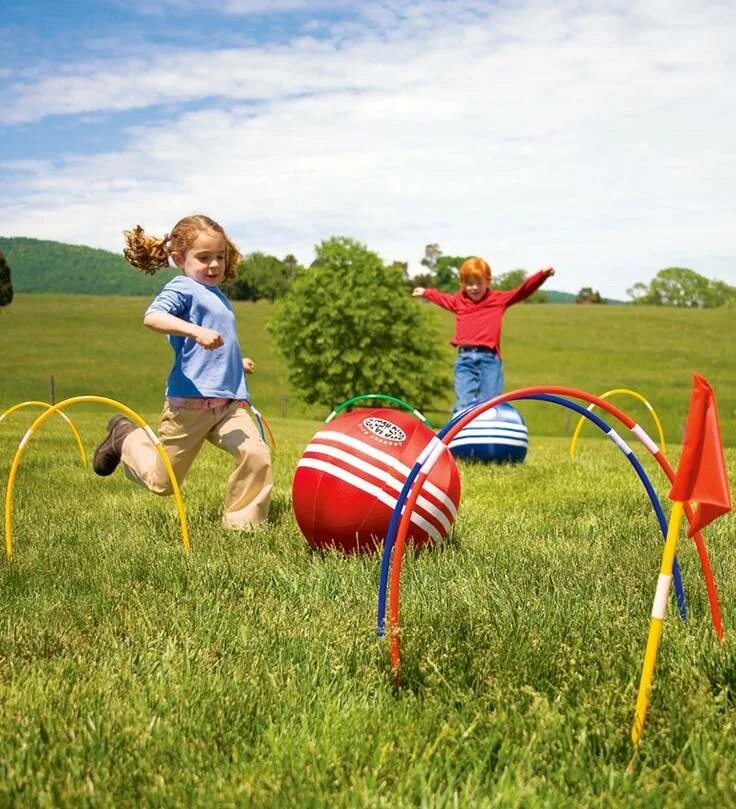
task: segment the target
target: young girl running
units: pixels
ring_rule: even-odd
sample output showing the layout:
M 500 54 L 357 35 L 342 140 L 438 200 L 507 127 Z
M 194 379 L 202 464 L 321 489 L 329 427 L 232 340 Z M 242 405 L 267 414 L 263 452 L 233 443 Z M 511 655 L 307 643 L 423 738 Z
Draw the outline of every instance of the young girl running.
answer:
M 248 397 L 245 374 L 254 371 L 254 361 L 241 356 L 232 307 L 218 285 L 234 277 L 240 254 L 220 225 L 203 215 L 182 218 L 169 233 L 160 239 L 146 234 L 139 225 L 125 232 L 125 259 L 133 266 L 149 275 L 168 266 L 170 259 L 183 273 L 167 283 L 147 309 L 143 322 L 150 329 L 167 335 L 175 356 L 167 381 L 166 394 L 158 434 L 179 483 L 183 480 L 205 440 L 233 456 L 236 465 L 228 480 L 222 522 L 225 529 L 248 530 L 267 519 L 272 486 L 270 449 L 261 438 L 255 423 L 239 403 Z M 108 422 L 108 435 L 95 451 L 92 468 L 99 476 L 111 475 L 121 461 L 127 477 L 161 496 L 173 493 L 166 468 L 147 434 L 124 416 L 115 416 Z

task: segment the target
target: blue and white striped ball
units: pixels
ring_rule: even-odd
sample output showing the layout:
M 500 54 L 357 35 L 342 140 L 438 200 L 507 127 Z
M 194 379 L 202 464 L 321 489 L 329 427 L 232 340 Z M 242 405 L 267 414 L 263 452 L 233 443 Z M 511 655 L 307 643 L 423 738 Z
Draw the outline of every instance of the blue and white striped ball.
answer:
M 528 448 L 528 432 L 525 421 L 517 409 L 505 402 L 483 412 L 461 430 L 450 443 L 449 448 L 455 458 L 489 463 L 521 462 L 525 459 Z

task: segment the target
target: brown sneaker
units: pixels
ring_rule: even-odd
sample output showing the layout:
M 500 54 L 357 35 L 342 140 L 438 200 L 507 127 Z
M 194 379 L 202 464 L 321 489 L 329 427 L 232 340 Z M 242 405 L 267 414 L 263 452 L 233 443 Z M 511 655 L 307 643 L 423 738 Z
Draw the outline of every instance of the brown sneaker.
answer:
M 111 418 L 107 425 L 108 435 L 96 449 L 93 458 L 93 471 L 100 476 L 108 476 L 112 474 L 120 462 L 123 441 L 127 435 L 135 429 L 135 425 L 127 418 L 123 416 L 116 416 Z

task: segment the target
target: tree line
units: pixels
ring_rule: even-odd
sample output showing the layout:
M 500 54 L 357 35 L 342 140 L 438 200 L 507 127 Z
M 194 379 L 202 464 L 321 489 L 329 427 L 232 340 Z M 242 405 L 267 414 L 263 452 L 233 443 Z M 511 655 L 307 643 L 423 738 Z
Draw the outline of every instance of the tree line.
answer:
M 283 259 L 260 252 L 254 252 L 245 256 L 238 266 L 236 278 L 223 285 L 223 289 L 230 299 L 256 301 L 265 299 L 273 302 L 283 297 L 291 287 L 298 274 L 319 265 L 320 259 L 318 246 L 318 255 L 308 269 L 300 265 L 293 255 L 288 255 Z M 411 277 L 408 272 L 408 262 L 394 261 L 389 265 L 400 275 L 404 287 L 409 290 L 417 286 L 430 287 L 453 293 L 459 289 L 458 269 L 468 256 L 444 256 L 437 243 L 425 246 L 425 254 L 421 261 L 424 271 Z M 508 290 L 520 285 L 527 276 L 527 271 L 521 268 L 493 277 L 493 287 L 502 290 Z M 539 303 L 548 301 L 546 292 L 538 291 L 528 301 Z M 358 244 L 348 238 L 346 243 Z
M 736 288 L 718 279 L 708 279 L 689 268 L 671 267 L 659 271 L 649 285 L 637 283 L 627 290 L 627 294 L 631 297 L 634 304 L 694 308 L 715 308 L 727 305 L 733 305 L 736 300 Z
M 0 307 L 10 304 L 13 294 L 9 263 L 14 266 L 15 292 L 55 292 L 118 295 L 154 295 L 176 272 L 175 268 L 164 270 L 152 277 L 131 271 L 121 255 L 98 249 L 19 237 L 0 238 L 0 250 L 4 254 L 0 268 Z M 694 308 L 711 308 L 735 304 L 736 287 L 716 279 L 708 279 L 690 268 L 670 267 L 659 271 L 649 283 L 635 283 L 627 292 L 632 304 Z M 223 288 L 232 299 L 254 301 L 265 299 L 273 302 L 285 296 L 299 275 L 314 267 L 319 257 L 308 267 L 302 266 L 291 253 L 282 258 L 256 251 L 246 255 L 238 266 L 237 276 Z M 451 293 L 459 289 L 458 269 L 467 256 L 445 255 L 437 243 L 425 245 L 421 273 L 410 277 L 407 262 L 395 261 L 389 263 L 407 290 L 417 286 L 431 287 Z M 530 298 L 530 302 L 574 302 L 580 304 L 606 304 L 606 299 L 590 286 L 585 286 L 575 295 L 540 289 Z M 517 287 L 527 276 L 526 270 L 518 268 L 493 277 L 493 287 L 503 290 Z
M 697 308 L 713 308 L 731 304 L 736 301 L 736 287 L 716 279 L 709 279 L 688 268 L 671 267 L 659 271 L 649 284 L 639 282 L 626 291 L 633 304 Z M 281 259 L 259 252 L 255 252 L 246 256 L 239 265 L 236 278 L 224 288 L 230 298 L 255 301 L 262 299 L 273 301 L 283 297 L 291 287 L 298 274 L 308 269 L 299 264 L 292 254 Z M 390 266 L 401 276 L 404 286 L 408 289 L 418 286 L 435 288 L 447 292 L 456 292 L 460 287 L 458 271 L 467 256 L 444 255 L 439 244 L 427 244 L 421 263 L 424 271 L 409 277 L 407 262 L 393 261 Z M 518 268 L 493 277 L 493 287 L 500 290 L 508 290 L 519 286 L 529 274 L 524 268 Z M 575 303 L 599 305 L 607 303 L 607 299 L 589 285 L 580 289 L 574 299 Z M 532 303 L 543 303 L 551 300 L 548 292 L 540 289 L 528 301 Z M 314 268 L 320 261 L 319 255 L 309 267 Z

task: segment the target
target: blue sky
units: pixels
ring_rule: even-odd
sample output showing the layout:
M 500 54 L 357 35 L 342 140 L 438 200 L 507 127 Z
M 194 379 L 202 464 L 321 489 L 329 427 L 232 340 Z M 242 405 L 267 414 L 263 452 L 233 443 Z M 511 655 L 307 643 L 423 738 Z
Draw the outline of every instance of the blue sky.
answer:
M 120 251 L 122 231 L 135 223 L 162 235 L 181 216 L 199 211 L 218 219 L 244 251 L 258 250 L 311 262 L 317 242 L 332 235 L 352 235 L 389 261 L 404 260 L 418 272 L 425 245 L 436 241 L 447 255 L 483 255 L 497 273 L 552 264 L 559 271 L 551 286 L 574 292 L 586 285 L 623 300 L 629 287 L 668 266 L 685 266 L 736 285 L 736 18 L 731 1 L 485 2 L 478 0 L 346 0 L 334 2 L 287 0 L 9 2 L 0 18 L 0 184 L 0 236 L 32 236 Z

